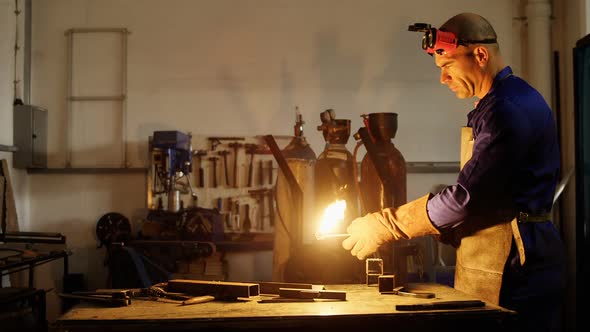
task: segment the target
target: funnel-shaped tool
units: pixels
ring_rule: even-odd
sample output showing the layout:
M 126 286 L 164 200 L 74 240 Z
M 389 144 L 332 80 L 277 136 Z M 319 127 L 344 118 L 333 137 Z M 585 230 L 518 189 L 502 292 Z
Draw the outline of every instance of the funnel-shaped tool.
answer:
M 398 113 L 369 113 L 368 116 L 368 120 L 367 122 L 369 131 L 372 137 L 377 141 L 385 141 L 387 142 L 394 138 L 396 134 L 398 126 L 397 117 L 398 119 Z
M 326 142 L 332 144 L 345 144 L 347 143 L 351 133 L 351 121 L 347 119 L 336 119 L 334 110 L 329 109 L 319 114 L 322 124 L 317 127 L 318 131 L 323 131 L 323 136 Z

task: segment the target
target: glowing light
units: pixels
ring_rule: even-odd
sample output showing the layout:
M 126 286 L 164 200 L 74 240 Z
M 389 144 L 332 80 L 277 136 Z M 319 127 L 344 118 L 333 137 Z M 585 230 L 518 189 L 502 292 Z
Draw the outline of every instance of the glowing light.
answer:
M 324 210 L 324 214 L 321 220 L 320 226 L 317 234 L 325 234 L 333 232 L 336 228 L 340 222 L 344 221 L 346 206 L 346 200 L 338 200 L 331 204 Z

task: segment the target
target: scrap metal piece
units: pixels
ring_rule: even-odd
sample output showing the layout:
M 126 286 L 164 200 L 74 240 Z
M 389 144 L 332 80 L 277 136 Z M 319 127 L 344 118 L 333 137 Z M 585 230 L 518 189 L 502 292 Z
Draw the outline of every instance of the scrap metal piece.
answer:
M 259 303 L 288 303 L 307 302 L 315 302 L 315 299 L 311 298 L 289 298 L 275 297 L 273 298 L 263 299 L 256 301 Z
M 304 283 L 294 283 L 272 282 L 257 282 L 260 287 L 260 294 L 271 294 L 278 295 L 281 288 L 302 289 L 307 289 L 311 290 L 312 289 L 323 290 L 325 289 L 323 285 L 316 285 Z
M 346 291 L 324 290 L 313 290 L 290 288 L 279 288 L 279 296 L 283 298 L 289 298 L 312 299 L 327 299 L 342 300 L 346 300 Z
M 485 307 L 485 302 L 478 300 L 459 300 L 457 301 L 445 301 L 428 303 L 416 304 L 399 304 L 395 306 L 395 309 L 399 311 L 409 311 L 430 310 L 453 309 L 457 309 L 477 307 Z
M 435 294 L 431 292 L 418 292 L 406 290 L 404 290 L 404 286 L 400 286 L 395 288 L 391 291 L 385 291 L 380 293 L 383 294 L 391 294 L 401 296 L 411 297 L 418 298 L 434 298 Z
M 193 280 L 175 279 L 177 280 L 169 280 L 167 288 L 169 292 L 175 292 L 193 295 L 196 296 L 208 295 L 213 296 L 217 299 L 235 299 L 239 297 L 244 297 L 259 296 L 259 285 L 255 283 L 233 282 L 215 281 Z
M 342 238 L 342 239 L 350 237 L 351 234 L 345 233 L 318 233 L 320 232 L 315 233 L 316 240 L 333 239 L 337 239 Z
M 62 298 L 70 299 L 74 299 L 81 300 L 93 303 L 99 304 L 116 307 L 121 306 L 127 306 L 131 304 L 131 300 L 129 297 L 119 298 L 113 297 L 109 295 L 76 295 L 64 293 L 59 293 L 58 296 Z
M 182 302 L 182 305 L 189 305 L 208 302 L 215 300 L 215 296 L 205 295 L 203 296 L 201 296 L 193 297 Z
M 380 293 L 391 292 L 394 290 L 395 286 L 395 276 L 393 275 L 380 275 L 378 278 L 378 288 Z

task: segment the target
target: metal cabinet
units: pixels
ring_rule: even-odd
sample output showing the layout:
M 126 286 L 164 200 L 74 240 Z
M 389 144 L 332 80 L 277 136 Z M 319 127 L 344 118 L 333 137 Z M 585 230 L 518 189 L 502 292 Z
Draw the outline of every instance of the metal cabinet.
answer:
M 13 168 L 46 168 L 47 164 L 47 138 L 48 116 L 46 110 L 36 106 L 30 105 L 15 105 L 13 115 L 14 124 L 13 143 L 18 149 L 14 155 L 13 164 Z

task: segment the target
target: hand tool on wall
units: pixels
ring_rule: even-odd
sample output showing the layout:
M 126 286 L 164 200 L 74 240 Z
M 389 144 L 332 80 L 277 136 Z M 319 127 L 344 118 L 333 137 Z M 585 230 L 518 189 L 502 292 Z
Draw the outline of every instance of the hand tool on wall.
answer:
M 195 194 L 191 196 L 192 206 L 193 207 L 195 208 L 198 207 L 198 196 Z
M 268 184 L 271 185 L 273 184 L 273 179 L 274 181 L 273 174 L 273 161 L 271 160 L 269 160 L 267 161 L 268 165 L 268 173 L 267 171 L 268 179 Z
M 241 229 L 240 208 L 240 204 L 238 200 L 235 200 L 234 203 L 234 210 L 235 212 L 233 216 L 233 229 L 234 231 L 238 231 Z
M 208 151 L 202 150 L 198 150 L 194 152 L 195 157 L 196 156 L 199 167 L 198 176 L 198 187 L 204 187 L 204 169 L 202 165 L 202 157 L 206 155 Z
M 233 215 L 233 199 L 230 197 L 228 197 L 227 200 L 226 210 L 226 214 L 225 227 L 229 230 L 233 229 L 232 221 Z
M 222 155 L 224 168 L 225 182 L 226 186 L 230 186 L 229 181 L 228 167 L 227 156 L 230 152 L 227 150 L 221 150 L 223 151 L 218 151 L 218 153 L 221 157 Z
M 275 220 L 274 222 L 275 214 L 275 209 L 274 194 L 272 189 L 270 189 L 266 191 L 266 197 L 268 201 L 268 205 L 269 225 L 274 228 Z
M 218 197 L 216 200 L 216 209 L 221 213 L 223 206 L 223 199 L 222 197 Z
M 249 194 L 255 199 L 258 206 L 258 214 L 257 218 L 256 229 L 260 231 L 264 230 L 264 226 L 265 206 L 265 202 L 264 198 L 266 195 L 266 189 L 260 189 L 256 190 L 249 190 Z
M 258 163 L 258 178 L 257 176 L 258 182 L 258 186 L 260 187 L 264 185 L 264 165 L 263 167 L 264 162 L 263 160 L 259 160 Z
M 250 217 L 250 204 L 245 204 L 245 214 L 243 222 L 243 226 L 242 229 L 244 233 L 249 233 L 251 229 L 252 225 Z
M 223 136 L 220 136 L 216 137 L 207 137 L 211 145 L 211 151 L 215 151 L 218 146 L 222 144 L 222 141 L 244 141 L 246 137 L 237 137 Z
M 233 174 L 233 186 L 234 188 L 238 188 L 238 156 L 239 148 L 243 146 L 244 145 L 238 142 L 230 142 L 229 144 L 228 142 L 228 147 L 232 148 L 234 152 L 233 155 L 234 155 Z
M 252 186 L 253 176 L 253 170 L 254 154 L 256 153 L 257 145 L 255 144 L 246 143 L 245 146 L 246 153 L 250 155 L 250 158 L 248 170 L 248 174 L 247 187 L 251 187 Z
M 222 218 L 225 230 L 227 230 L 231 229 L 231 219 L 230 219 L 232 203 L 232 199 L 230 198 L 226 198 L 218 197 L 216 203 L 217 210 L 218 210 Z
M 213 187 L 216 188 L 218 187 L 217 176 L 217 161 L 218 157 L 209 157 L 208 160 L 210 160 L 212 163 L 212 174 L 213 180 L 212 178 Z
M 208 137 L 208 139 L 211 145 L 211 151 L 215 151 L 218 145 L 222 144 L 221 143 L 220 139 L 217 137 Z

